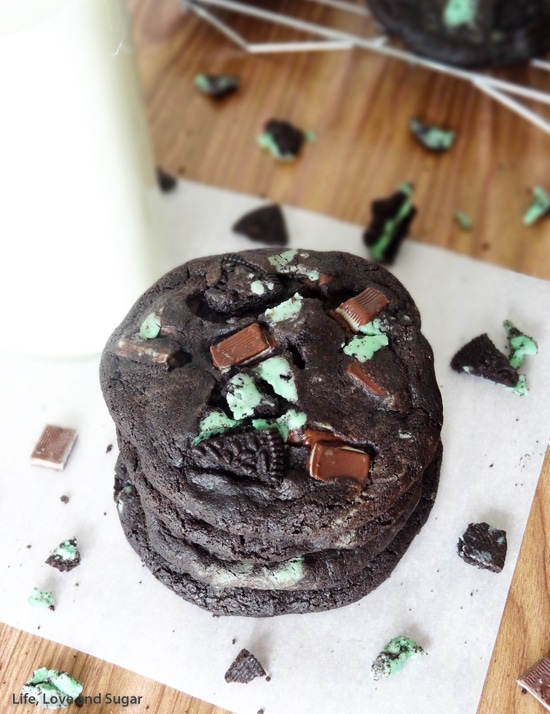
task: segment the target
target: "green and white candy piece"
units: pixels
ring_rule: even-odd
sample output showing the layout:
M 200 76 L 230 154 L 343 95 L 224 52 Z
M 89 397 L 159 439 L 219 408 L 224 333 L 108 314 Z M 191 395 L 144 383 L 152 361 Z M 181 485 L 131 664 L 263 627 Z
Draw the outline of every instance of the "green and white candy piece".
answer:
M 524 225 L 530 226 L 543 217 L 550 214 L 550 197 L 544 189 L 539 186 L 535 186 L 532 190 L 534 198 L 533 201 L 524 214 L 523 220 Z
M 509 320 L 505 320 L 503 324 L 507 333 L 508 343 L 510 354 L 510 365 L 516 369 L 522 365 L 525 356 L 536 355 L 538 351 L 538 345 L 532 338 L 519 331 Z
M 193 446 L 204 440 L 209 439 L 215 436 L 223 435 L 235 427 L 239 425 L 240 421 L 232 419 L 228 416 L 220 409 L 214 409 L 205 416 L 199 423 L 199 427 L 200 431 L 198 436 L 192 442 Z
M 296 256 L 304 258 L 308 257 L 308 253 L 302 253 L 295 249 L 288 249 L 280 253 L 269 257 L 268 260 L 278 273 L 285 274 L 297 274 L 304 275 L 312 281 L 317 281 L 320 277 L 320 273 L 315 270 L 311 270 L 301 263 L 294 263 Z
M 356 359 L 361 362 L 365 362 L 373 357 L 375 352 L 389 343 L 387 335 L 382 332 L 380 320 L 376 319 L 359 328 L 363 334 L 354 336 L 343 348 L 344 353 Z
M 252 422 L 253 429 L 260 430 L 271 428 L 275 426 L 278 430 L 282 439 L 286 442 L 291 431 L 296 431 L 306 424 L 307 414 L 291 409 L 286 412 L 276 419 L 271 420 L 265 419 L 254 419 Z
M 145 318 L 140 327 L 139 333 L 139 337 L 143 339 L 152 339 L 156 338 L 160 334 L 161 324 L 160 317 L 156 313 L 152 312 Z
M 425 124 L 417 119 L 414 118 L 410 120 L 409 125 L 411 132 L 426 149 L 436 152 L 443 152 L 449 150 L 453 145 L 455 138 L 455 132 L 451 130 L 445 130 L 435 126 L 430 126 Z
M 68 673 L 55 670 L 51 670 L 44 667 L 34 671 L 33 676 L 23 687 L 21 691 L 22 696 L 33 697 L 39 707 L 41 706 L 51 710 L 65 708 L 79 697 L 83 689 L 83 684 L 71 677 Z
M 36 608 L 44 608 L 52 610 L 55 610 L 54 599 L 52 591 L 41 590 L 35 587 L 32 594 L 27 598 L 27 601 L 30 606 Z
M 275 393 L 290 402 L 296 402 L 298 398 L 297 390 L 293 374 L 289 363 L 283 356 L 274 356 L 259 363 L 254 369 L 257 374 L 272 387 Z
M 400 224 L 404 221 L 413 209 L 411 198 L 413 190 L 413 185 L 409 182 L 404 182 L 398 188 L 398 192 L 404 194 L 406 198 L 397 214 L 391 219 L 386 220 L 383 231 L 374 244 L 369 247 L 370 253 L 374 260 L 380 262 L 384 260 L 386 250 L 391 243 L 395 233 Z
M 416 642 L 409 638 L 404 636 L 398 636 L 389 641 L 382 651 L 378 655 L 371 666 L 370 675 L 376 681 L 389 678 L 402 670 L 408 660 L 418 657 L 427 653 Z
M 265 311 L 265 315 L 268 320 L 274 323 L 290 320 L 296 317 L 299 313 L 302 307 L 303 298 L 299 293 L 295 293 L 292 297 L 281 303 Z
M 448 0 L 443 11 L 443 20 L 447 27 L 454 29 L 466 25 L 474 26 L 476 17 L 477 7 L 477 0 Z
M 226 400 L 230 410 L 236 420 L 242 420 L 253 416 L 256 408 L 262 404 L 273 404 L 271 399 L 259 391 L 252 377 L 248 374 L 240 373 L 232 377 L 227 384 L 227 389 Z
M 50 554 L 50 558 L 58 559 L 69 562 L 74 560 L 80 557 L 79 554 L 76 543 L 76 539 L 72 539 L 61 542 Z

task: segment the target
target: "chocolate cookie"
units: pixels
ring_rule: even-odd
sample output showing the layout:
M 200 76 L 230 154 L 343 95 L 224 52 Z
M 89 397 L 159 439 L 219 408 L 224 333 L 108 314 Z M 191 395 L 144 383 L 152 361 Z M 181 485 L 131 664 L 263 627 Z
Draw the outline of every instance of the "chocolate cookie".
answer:
M 432 351 L 420 331 L 420 316 L 408 292 L 392 275 L 375 263 L 345 253 L 265 249 L 193 260 L 168 274 L 141 297 L 107 343 L 101 362 L 101 382 L 106 402 L 117 426 L 120 453 L 116 493 L 126 534 L 149 568 L 186 598 L 216 612 L 257 615 L 325 609 L 357 599 L 388 576 L 396 560 L 396 543 L 400 544 L 399 558 L 427 515 L 426 488 L 433 499 L 440 461 L 441 400 L 434 373 Z
M 489 65 L 507 65 L 522 62 L 545 53 L 550 47 L 550 0 L 524 0 L 520 3 L 514 0 L 419 0 L 366 0 L 374 17 L 388 33 L 401 37 L 414 52 L 445 63 L 469 67 Z

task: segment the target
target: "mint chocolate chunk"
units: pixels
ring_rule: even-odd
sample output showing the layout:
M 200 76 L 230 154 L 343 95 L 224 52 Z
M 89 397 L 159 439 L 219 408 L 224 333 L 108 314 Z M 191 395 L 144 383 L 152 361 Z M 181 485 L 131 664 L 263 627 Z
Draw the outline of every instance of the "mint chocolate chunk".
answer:
M 409 127 L 412 134 L 419 142 L 425 148 L 435 153 L 442 153 L 450 149 L 454 142 L 455 136 L 455 132 L 449 130 L 445 130 L 435 126 L 430 126 L 414 118 L 409 121 Z
M 479 523 L 470 523 L 465 532 L 459 539 L 457 545 L 458 555 L 468 564 L 497 573 L 501 572 L 504 567 L 507 549 L 506 531 L 498 529 L 484 522 Z
M 238 683 L 248 683 L 258 677 L 264 677 L 266 673 L 263 667 L 257 658 L 246 649 L 244 647 L 239 653 L 225 674 L 225 681 L 229 683 L 235 682 Z
M 258 142 L 261 148 L 269 150 L 273 157 L 279 160 L 293 160 L 299 155 L 307 137 L 306 133 L 284 120 L 271 119 L 266 122 L 262 133 L 258 138 Z
M 80 564 L 81 557 L 77 547 L 77 539 L 73 538 L 62 542 L 54 549 L 45 562 L 55 568 L 63 572 L 71 570 Z
M 282 210 L 278 204 L 271 204 L 254 210 L 244 215 L 233 225 L 232 230 L 237 233 L 241 234 L 253 241 L 259 241 L 271 245 L 276 245 L 287 246 L 289 238 L 286 224 Z
M 377 656 L 371 667 L 370 673 L 372 678 L 377 681 L 391 677 L 402 669 L 408 660 L 418 657 L 425 653 L 424 649 L 411 639 L 403 636 L 399 636 L 392 639 Z
M 195 86 L 201 91 L 214 99 L 219 100 L 224 98 L 232 94 L 237 91 L 240 85 L 240 80 L 238 76 L 225 74 L 200 74 L 195 77 Z
M 418 210 L 411 204 L 411 196 L 413 188 L 412 184 L 406 182 L 393 194 L 387 198 L 374 201 L 371 205 L 372 219 L 363 236 L 364 242 L 369 249 L 371 258 L 380 264 L 390 264 L 394 261 L 402 242 L 407 235 L 411 223 Z
M 83 684 L 71 677 L 68 673 L 43 667 L 34 671 L 33 676 L 26 682 L 21 691 L 22 696 L 30 701 L 31 696 L 36 705 L 50 709 L 57 709 L 64 708 L 78 699 L 83 689 Z

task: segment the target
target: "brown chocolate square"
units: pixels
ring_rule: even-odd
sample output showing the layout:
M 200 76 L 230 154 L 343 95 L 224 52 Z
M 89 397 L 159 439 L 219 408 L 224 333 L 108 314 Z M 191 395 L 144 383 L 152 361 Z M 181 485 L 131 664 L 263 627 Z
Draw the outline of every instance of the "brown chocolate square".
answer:
M 388 398 L 390 395 L 381 385 L 376 382 L 369 372 L 369 368 L 366 364 L 359 361 L 354 361 L 347 367 L 347 374 L 357 381 L 375 395 L 382 398 Z
M 356 296 L 344 302 L 335 311 L 342 316 L 355 332 L 370 322 L 386 307 L 389 302 L 385 295 L 370 286 Z
M 65 428 L 53 425 L 47 425 L 43 431 L 31 455 L 31 465 L 40 466 L 51 468 L 58 470 L 63 470 L 77 437 L 77 433 L 75 429 L 69 428 Z
M 550 658 L 546 657 L 538 661 L 517 680 L 518 685 L 524 688 L 542 704 L 546 709 L 550 711 Z
M 349 478 L 358 482 L 363 489 L 367 484 L 370 465 L 370 456 L 365 452 L 350 446 L 339 443 L 316 441 L 311 451 L 309 461 L 309 469 L 311 477 L 325 481 L 334 481 L 343 478 Z
M 210 347 L 211 356 L 214 364 L 218 369 L 223 370 L 235 365 L 249 364 L 262 359 L 272 352 L 274 344 L 269 335 L 265 333 L 258 323 L 254 323 L 234 334 L 217 344 Z

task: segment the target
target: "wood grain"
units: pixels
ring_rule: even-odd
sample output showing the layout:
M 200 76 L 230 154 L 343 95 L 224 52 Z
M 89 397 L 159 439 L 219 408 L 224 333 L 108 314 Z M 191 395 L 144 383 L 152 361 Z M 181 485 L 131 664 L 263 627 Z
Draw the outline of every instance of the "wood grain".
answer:
M 550 191 L 550 138 L 463 82 L 360 51 L 249 56 L 174 0 L 128 0 L 142 81 L 157 163 L 170 172 L 212 185 L 258 195 L 361 224 L 369 222 L 371 200 L 389 194 L 405 179 L 415 183 L 414 201 L 420 210 L 412 231 L 415 239 L 541 278 L 550 279 L 550 220 L 526 228 L 520 218 L 531 200 L 531 188 L 538 184 Z M 480 705 L 478 714 L 535 714 L 541 707 L 515 684 L 516 678 L 541 655 L 550 651 L 549 535 L 550 531 L 550 457 L 546 457 Z M 193 714 L 224 714 L 222 710 L 97 659 L 1 625 L 0 638 L 1 711 L 29 714 L 37 709 L 6 703 L 38 665 L 66 669 L 86 683 L 85 693 L 111 692 L 143 697 L 144 706 L 131 710 L 104 704 L 84 706 L 80 711 L 96 714 L 124 711 Z M 257 147 L 255 138 L 270 117 L 282 118 L 315 132 L 317 138 L 294 164 L 280 165 Z M 367 21 L 297 0 L 264 0 L 261 5 L 286 10 L 357 32 L 373 30 Z M 407 126 L 411 116 L 457 131 L 454 149 L 442 157 L 426 153 L 409 134 Z M 241 75 L 242 87 L 238 94 L 219 104 L 200 94 L 192 84 L 197 72 L 229 72 Z M 288 32 L 239 17 L 235 25 L 248 37 L 264 41 L 290 36 Z M 500 73 L 511 81 L 527 81 L 550 92 L 550 74 L 524 67 Z M 452 218 L 458 208 L 474 220 L 474 229 L 463 231 Z M 550 120 L 550 109 L 532 105 Z

